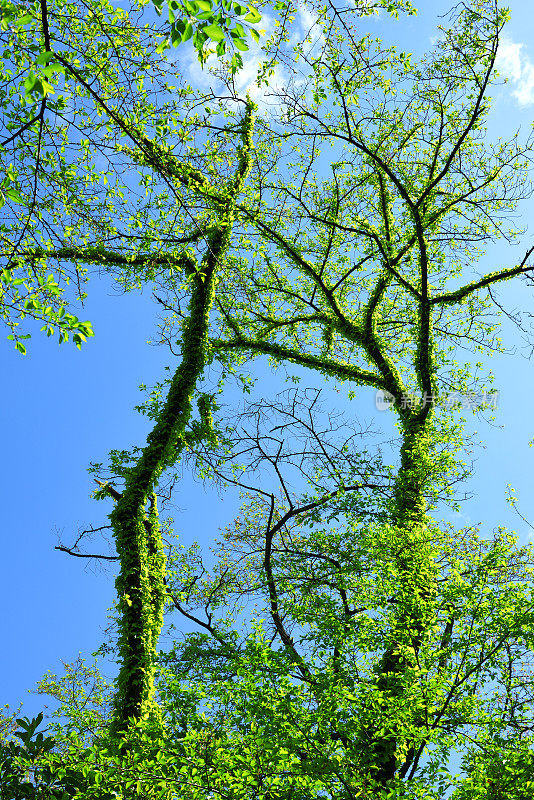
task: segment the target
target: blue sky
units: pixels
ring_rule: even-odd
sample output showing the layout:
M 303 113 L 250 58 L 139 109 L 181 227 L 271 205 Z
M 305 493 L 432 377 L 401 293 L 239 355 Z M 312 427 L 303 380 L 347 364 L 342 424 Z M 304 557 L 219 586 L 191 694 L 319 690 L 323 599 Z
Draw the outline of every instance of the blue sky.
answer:
M 0 706 L 8 702 L 13 708 L 24 700 L 24 714 L 36 713 L 43 706 L 43 699 L 28 693 L 47 670 L 61 672 L 61 661 L 73 661 L 80 651 L 87 656 L 102 642 L 107 612 L 114 599 L 113 570 L 101 570 L 54 550 L 58 534 L 66 544 L 74 540 L 79 528 L 104 524 L 108 505 L 89 499 L 95 485 L 86 470 L 90 461 L 104 461 L 109 450 L 143 443 L 148 429 L 147 420 L 132 409 L 140 401 L 139 384 L 155 382 L 171 359 L 165 349 L 146 345 L 155 330 L 156 309 L 149 295 L 118 295 L 109 280 L 96 277 L 90 281 L 89 294 L 82 317 L 92 320 L 96 335 L 81 351 L 34 334 L 24 358 L 6 341 L 0 341 L 0 365 L 4 388 L 0 398 L 3 451 L 2 467 L 4 548 L 0 578 L 3 595 L 0 616 L 2 651 L 0 666 Z M 505 339 L 517 352 L 492 359 L 500 397 L 494 426 L 478 420 L 468 424 L 477 431 L 486 448 L 479 451 L 475 476 L 468 487 L 474 497 L 463 506 L 458 523 L 483 522 L 488 532 L 501 523 L 515 527 L 525 540 L 530 528 L 512 513 L 505 500 L 505 487 L 510 483 L 516 488 L 522 514 L 534 522 L 534 494 L 532 490 L 534 451 L 527 443 L 534 438 L 534 417 L 531 410 L 534 393 L 534 362 L 526 359 L 516 332 L 509 324 L 504 326 Z M 534 30 L 531 4 L 526 0 L 511 0 L 512 19 L 504 42 L 502 66 L 512 81 L 496 93 L 493 129 L 499 135 L 521 125 L 525 132 L 534 120 Z M 219 527 L 230 520 L 235 505 L 185 478 L 176 496 L 174 516 L 185 543 L 212 541 Z M 426 45 L 435 34 L 435 12 L 441 5 L 429 1 L 416 19 L 393 23 L 381 19 L 374 23 L 387 39 L 392 33 L 407 50 Z M 517 248 L 499 245 L 484 259 L 487 270 L 514 264 L 534 242 L 533 200 L 521 206 L 521 219 L 532 228 Z M 507 286 L 502 295 L 511 307 L 532 308 L 533 289 L 520 283 Z M 350 406 L 368 419 L 376 414 L 372 392 L 362 392 Z

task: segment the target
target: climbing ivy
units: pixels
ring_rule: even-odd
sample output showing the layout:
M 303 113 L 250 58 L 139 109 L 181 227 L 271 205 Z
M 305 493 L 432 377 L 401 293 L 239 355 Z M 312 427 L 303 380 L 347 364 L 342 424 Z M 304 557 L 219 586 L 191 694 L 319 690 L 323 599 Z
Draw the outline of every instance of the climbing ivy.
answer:
M 103 484 L 98 494 L 115 499 L 111 520 L 120 568 L 116 584 L 119 670 L 107 750 L 99 739 L 85 756 L 89 798 L 101 783 L 134 796 L 262 798 L 428 798 L 448 791 L 442 767 L 459 740 L 467 749 L 472 729 L 484 730 L 485 757 L 467 754 L 465 791 L 475 797 L 487 775 L 496 786 L 508 785 L 498 760 L 525 720 L 480 694 L 477 687 L 491 678 L 511 692 L 520 692 L 518 665 L 532 651 L 532 553 L 502 529 L 490 541 L 472 530 L 453 531 L 437 517 L 440 504 L 454 502 L 453 485 L 464 476 L 461 421 L 443 396 L 450 385 L 465 393 L 478 389 L 476 364 L 457 363 L 457 342 L 473 356 L 498 348 L 491 288 L 532 271 L 529 249 L 520 263 L 476 276 L 472 267 L 484 244 L 500 239 L 505 218 L 522 195 L 533 144 L 515 138 L 487 150 L 483 139 L 498 45 L 508 15 L 489 0 L 456 6 L 432 53 L 420 61 L 359 31 L 362 14 L 374 4 L 322 5 L 309 32 L 268 45 L 290 74 L 276 93 L 279 106 L 255 117 L 254 104 L 234 89 L 231 66 L 219 69 L 217 89 L 203 94 L 169 83 L 168 71 L 150 61 L 146 30 L 99 6 L 114 35 L 123 27 L 132 63 L 114 56 L 94 81 L 90 69 L 107 49 L 91 20 L 73 20 L 65 38 L 70 47 L 96 32 L 82 66 L 70 52 L 57 53 L 82 130 L 75 170 L 61 151 L 59 168 L 49 173 L 51 191 L 36 203 L 53 233 L 45 240 L 37 226 L 17 244 L 17 254 L 44 263 L 97 265 L 129 292 L 149 283 L 166 315 L 161 328 L 178 361 L 149 411 L 153 426 L 144 448 L 111 454 L 125 485 Z M 227 424 L 224 441 L 215 433 L 213 392 L 203 382 L 206 365 L 218 364 L 223 378 L 266 356 L 273 368 L 308 370 L 350 395 L 369 390 L 387 392 L 398 433 L 395 467 L 356 453 L 355 435 L 330 448 L 328 424 L 317 437 L 312 408 L 292 397 L 291 425 L 303 424 L 307 437 L 284 450 L 288 411 L 265 399 L 262 406 L 286 417 L 259 432 L 263 411 L 251 410 L 257 430 Z M 173 550 L 165 563 L 156 497 L 159 482 L 189 452 L 217 479 L 245 490 L 243 511 L 224 533 L 214 568 L 204 565 L 198 547 Z M 198 629 L 155 662 L 166 602 Z M 95 169 L 94 150 L 113 153 L 113 169 Z M 295 490 L 283 475 L 288 463 L 306 486 Z M 530 764 L 527 746 L 516 762 L 528 785 Z M 262 469 L 270 469 L 275 486 L 266 485 Z M 80 224 L 64 226 L 64 210 Z M 199 420 L 193 420 L 193 398 L 197 397 Z

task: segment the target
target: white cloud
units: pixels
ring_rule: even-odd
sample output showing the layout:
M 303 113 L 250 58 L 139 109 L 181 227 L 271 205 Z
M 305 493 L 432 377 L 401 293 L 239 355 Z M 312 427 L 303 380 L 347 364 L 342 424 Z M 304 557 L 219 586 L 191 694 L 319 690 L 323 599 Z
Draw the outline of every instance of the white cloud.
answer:
M 520 106 L 534 105 L 534 64 L 526 52 L 524 44 L 515 42 L 508 37 L 504 37 L 500 43 L 497 57 L 496 66 L 501 75 L 509 80 L 509 85 L 515 86 L 512 95 L 518 102 Z
M 308 45 L 306 52 L 309 56 L 320 47 L 325 42 L 325 38 L 323 29 L 319 23 L 319 18 L 316 12 L 305 1 L 298 4 L 297 25 L 294 27 L 292 36 L 290 41 L 293 47 L 306 41 Z

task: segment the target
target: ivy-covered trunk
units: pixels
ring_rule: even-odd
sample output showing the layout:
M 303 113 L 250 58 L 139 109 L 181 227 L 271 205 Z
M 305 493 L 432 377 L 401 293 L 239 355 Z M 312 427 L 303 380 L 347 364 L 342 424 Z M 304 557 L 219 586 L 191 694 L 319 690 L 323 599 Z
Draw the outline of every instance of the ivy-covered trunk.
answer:
M 164 469 L 175 462 L 185 444 L 186 427 L 192 413 L 192 397 L 207 363 L 209 319 L 214 300 L 218 269 L 227 251 L 234 222 L 236 201 L 250 168 L 253 125 L 253 104 L 249 102 L 242 126 L 242 140 L 237 171 L 228 186 L 219 191 L 217 202 L 218 222 L 207 237 L 207 251 L 200 265 L 193 270 L 191 296 L 181 344 L 182 359 L 172 379 L 166 401 L 137 463 L 128 473 L 123 490 L 111 515 L 121 568 L 116 583 L 118 597 L 120 670 L 114 704 L 113 733 L 125 730 L 132 721 L 151 719 L 157 722 L 158 710 L 154 697 L 154 678 L 156 649 L 163 622 L 165 595 L 165 563 L 154 490 Z M 205 413 L 204 425 L 208 425 Z
M 377 669 L 377 694 L 381 699 L 380 725 L 373 737 L 371 769 L 380 786 L 385 787 L 397 774 L 398 764 L 405 764 L 399 777 L 404 778 L 415 753 L 414 737 L 422 721 L 418 710 L 417 687 L 421 664 L 420 653 L 427 634 L 435 622 L 434 602 L 436 585 L 435 554 L 427 511 L 426 491 L 434 478 L 430 443 L 431 411 L 423 408 L 417 413 L 406 415 L 402 421 L 401 461 L 394 490 L 391 558 L 397 578 L 397 592 L 393 599 L 394 611 L 390 632 L 390 645 L 383 654 Z M 401 716 L 404 721 L 402 730 L 388 722 L 388 717 L 399 719 L 398 701 L 404 706 Z
M 157 642 L 163 621 L 165 562 L 153 490 L 165 466 L 178 455 L 183 446 L 183 436 L 191 414 L 193 393 L 205 367 L 209 314 L 213 301 L 216 265 L 212 262 L 203 272 L 194 275 L 188 322 L 184 327 L 182 347 L 182 360 L 173 377 L 165 405 L 138 462 L 127 476 L 125 488 L 111 515 L 121 567 L 116 583 L 118 598 L 121 665 L 115 702 L 115 725 L 125 725 L 129 719 L 144 719 L 154 712 L 154 660 Z M 146 507 L 150 495 L 152 499 L 151 513 L 147 514 Z

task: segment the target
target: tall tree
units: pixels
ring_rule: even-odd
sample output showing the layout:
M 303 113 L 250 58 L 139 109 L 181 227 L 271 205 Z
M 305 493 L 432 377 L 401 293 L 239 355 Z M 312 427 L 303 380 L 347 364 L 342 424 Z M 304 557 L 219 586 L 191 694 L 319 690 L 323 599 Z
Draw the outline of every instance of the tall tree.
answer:
M 56 323 L 64 339 L 74 326 L 77 345 L 91 328 L 52 303 L 62 292 L 53 277 L 43 278 L 49 262 L 54 260 L 67 280 L 70 265 L 79 283 L 88 263 L 116 271 L 121 284 L 128 289 L 158 277 L 192 291 L 183 337 L 183 359 L 168 397 L 167 412 L 158 420 L 136 467 L 132 469 L 111 519 L 124 565 L 118 584 L 125 622 L 123 638 L 124 675 L 121 682 L 124 707 L 118 714 L 120 719 L 146 716 L 151 683 L 148 651 L 153 653 L 161 611 L 161 574 L 147 578 L 146 557 L 161 572 L 154 497 L 152 515 L 145 519 L 145 506 L 161 472 L 183 447 L 183 429 L 191 412 L 191 397 L 206 362 L 206 328 L 218 272 L 229 246 L 239 198 L 251 161 L 253 110 L 250 99 L 240 99 L 229 112 L 215 97 L 199 98 L 169 82 L 180 80 L 179 72 L 172 77 L 168 64 L 159 60 L 162 29 L 145 22 L 144 3 L 133 7 L 129 15 L 105 1 L 87 4 L 81 14 L 75 6 L 44 4 L 20 19 L 16 8 L 6 15 L 6 53 L 15 60 L 16 79 L 7 83 L 6 101 L 22 96 L 7 118 L 4 153 L 15 159 L 17 184 L 12 200 L 26 199 L 28 213 L 15 215 L 4 231 L 7 283 L 15 295 L 4 307 L 20 350 L 25 350 L 16 327 L 27 314 L 44 320 L 48 334 Z M 40 79 L 31 71 L 36 52 L 45 47 L 44 72 Z M 216 110 L 203 117 L 191 112 L 202 99 L 215 101 Z M 48 307 L 36 297 L 32 275 L 48 293 Z M 52 101 L 55 88 L 42 82 L 52 75 L 64 93 Z M 29 281 L 14 278 L 16 268 L 29 264 Z M 209 418 L 209 404 L 199 401 L 203 421 Z M 26 111 L 33 98 L 38 103 L 38 114 Z M 220 123 L 221 111 L 235 119 Z M 236 156 L 235 134 L 242 140 Z M 209 132 L 210 117 L 218 122 Z M 150 610 L 149 594 L 157 610 Z
M 468 370 L 452 360 L 457 342 L 482 352 L 494 347 L 493 322 L 486 321 L 494 285 L 532 270 L 529 249 L 520 264 L 476 276 L 471 266 L 486 243 L 514 232 L 503 226 L 517 199 L 529 192 L 525 175 L 532 143 L 520 144 L 517 138 L 488 148 L 484 129 L 500 34 L 507 15 L 493 2 L 479 2 L 454 10 L 434 52 L 417 65 L 408 56 L 356 35 L 349 16 L 319 15 L 309 35 L 298 49 L 299 63 L 283 62 L 291 78 L 275 93 L 279 114 L 262 122 L 261 135 L 268 139 L 249 180 L 250 195 L 240 210 L 248 225 L 236 248 L 217 299 L 219 332 L 211 338 L 215 355 L 268 356 L 275 362 L 297 364 L 344 383 L 383 390 L 390 396 L 401 434 L 399 465 L 388 507 L 386 564 L 395 575 L 396 589 L 380 654 L 376 656 L 369 680 L 361 680 L 349 732 L 333 729 L 333 759 L 342 745 L 350 750 L 350 773 L 343 790 L 353 797 L 366 781 L 372 792 L 416 777 L 423 752 L 433 743 L 444 713 L 425 683 L 434 668 L 440 675 L 454 662 L 434 655 L 449 642 L 454 614 L 444 613 L 451 605 L 440 593 L 440 565 L 446 548 L 429 513 L 438 489 L 448 482 L 456 453 L 448 444 L 450 421 L 439 406 L 439 398 L 450 385 L 469 393 L 475 388 Z M 321 693 L 328 663 L 312 664 L 284 625 L 270 560 L 274 507 L 267 515 L 263 563 L 267 606 L 278 638 L 307 688 L 317 683 L 322 688 L 305 695 L 311 704 L 336 695 L 332 683 Z M 492 659 L 513 633 L 506 625 L 490 648 Z M 456 675 L 446 693 L 445 706 L 467 678 Z M 527 637 L 528 602 L 520 592 L 522 629 Z M 334 663 L 342 647 L 337 641 L 330 656 Z M 482 673 L 487 655 L 470 675 Z M 315 744 L 325 745 L 317 732 Z M 501 542 L 496 552 L 507 553 Z
M 316 29 L 298 51 L 304 67 L 278 95 L 284 129 L 278 129 L 280 180 L 259 165 L 255 197 L 245 211 L 257 235 L 254 258 L 224 281 L 232 294 L 220 299 L 221 335 L 213 341 L 216 351 L 268 355 L 276 361 L 289 361 L 358 386 L 381 388 L 391 396 L 401 435 L 400 462 L 390 507 L 388 540 L 395 545 L 387 561 L 398 577 L 389 639 L 373 668 L 377 678 L 359 692 L 359 726 L 347 737 L 380 788 L 414 773 L 426 743 L 416 731 L 432 729 L 425 700 L 414 695 L 417 673 L 426 673 L 434 661 L 440 553 L 429 512 L 428 496 L 447 473 L 447 451 L 440 428 L 439 394 L 450 385 L 469 387 L 451 358 L 454 340 L 474 343 L 474 350 L 492 346 L 492 332 L 484 318 L 493 285 L 530 270 L 529 250 L 520 264 L 475 278 L 469 267 L 484 244 L 502 235 L 502 215 L 524 191 L 524 172 L 531 145 L 513 141 L 490 148 L 483 142 L 488 89 L 492 82 L 500 33 L 507 15 L 492 2 L 477 2 L 454 11 L 434 53 L 415 66 L 407 56 L 355 38 L 349 22 L 317 19 Z M 335 152 L 333 163 L 321 159 L 322 146 Z M 286 143 L 299 141 L 299 148 L 284 149 Z
M 530 555 L 503 532 L 489 544 L 470 531 L 453 534 L 437 522 L 437 507 L 455 480 L 461 428 L 439 400 L 451 385 L 466 392 L 477 388 L 468 368 L 453 361 L 458 342 L 476 352 L 494 348 L 493 320 L 487 321 L 495 285 L 531 271 L 529 250 L 520 264 L 477 276 L 471 266 L 487 242 L 512 234 L 505 217 L 525 193 L 530 144 L 513 140 L 490 147 L 483 138 L 498 45 L 506 14 L 491 0 L 477 0 L 454 11 L 433 52 L 419 62 L 360 33 L 357 25 L 374 4 L 317 6 L 314 24 L 296 47 L 277 38 L 276 55 L 288 80 L 275 94 L 277 113 L 254 119 L 252 102 L 234 91 L 231 67 L 223 87 L 201 97 L 186 88 L 172 89 L 169 65 L 152 60 L 153 33 L 105 5 L 92 5 L 87 16 L 57 21 L 64 45 L 55 55 L 70 91 L 68 115 L 58 108 L 54 139 L 76 147 L 77 156 L 47 170 L 42 198 L 30 201 L 42 211 L 29 240 L 16 239 L 17 258 L 99 266 L 115 273 L 125 289 L 151 281 L 165 310 L 164 338 L 181 341 L 178 368 L 164 386 L 167 399 L 148 410 L 155 422 L 146 447 L 114 460 L 125 486 L 101 488 L 117 500 L 111 519 L 117 541 L 121 667 L 110 732 L 130 737 L 125 756 L 93 748 L 91 774 L 105 773 L 110 792 L 132 784 L 141 796 L 203 797 L 212 792 L 231 797 L 423 797 L 446 790 L 442 764 L 455 741 L 478 727 L 492 759 L 470 761 L 474 787 L 481 769 L 495 767 L 497 753 L 518 720 L 515 699 L 497 711 L 492 697 L 486 703 L 479 686 L 491 676 L 514 698 L 519 686 L 515 669 L 531 648 Z M 278 422 L 267 444 L 260 431 L 267 401 L 257 414 L 258 433 L 236 426 L 249 446 L 241 451 L 221 420 L 213 431 L 210 386 L 200 382 L 208 360 L 237 373 L 249 357 L 310 369 L 354 392 L 366 386 L 387 393 L 399 430 L 398 466 L 392 474 L 377 459 L 355 458 L 353 437 L 336 443 L 294 404 L 293 420 Z M 189 451 L 221 480 L 237 482 L 232 467 L 244 466 L 251 478 L 237 481 L 253 495 L 223 543 L 220 562 L 210 574 L 193 551 L 164 565 L 154 492 L 162 475 Z M 202 629 L 170 653 L 160 687 L 163 721 L 154 706 L 154 660 L 165 595 L 180 613 Z M 254 472 L 266 463 L 274 470 L 282 495 L 254 480 Z M 309 478 L 309 487 L 292 489 L 282 469 L 288 463 Z M 285 448 L 287 431 L 300 431 L 309 449 Z M 190 422 L 193 393 L 199 394 L 199 422 Z M 262 613 L 244 623 L 254 598 Z M 65 229 L 59 216 L 67 212 L 75 221 Z M 95 152 L 109 160 L 104 167 L 94 163 Z M 120 36 L 129 58 L 114 48 Z M 283 416 L 288 411 L 270 403 L 272 413 Z

